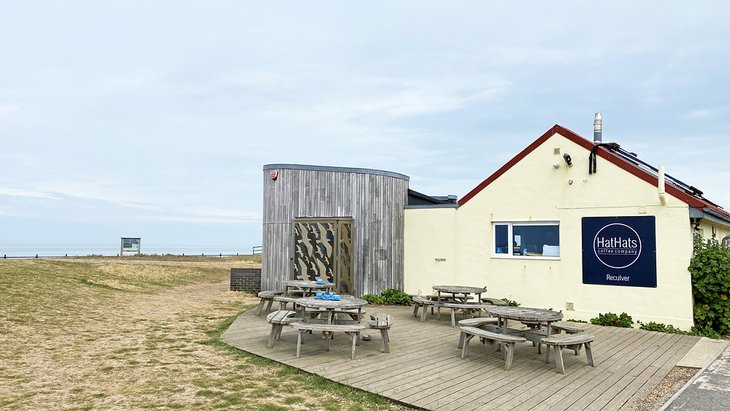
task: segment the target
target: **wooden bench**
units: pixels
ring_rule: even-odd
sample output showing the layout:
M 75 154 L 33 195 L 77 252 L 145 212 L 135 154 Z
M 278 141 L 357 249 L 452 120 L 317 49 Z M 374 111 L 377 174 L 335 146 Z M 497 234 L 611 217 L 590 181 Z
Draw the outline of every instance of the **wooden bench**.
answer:
M 488 331 L 473 327 L 460 327 L 462 336 L 459 341 L 463 340 L 462 353 L 461 359 L 467 358 L 468 350 L 470 340 L 475 336 L 479 337 L 482 342 L 488 341 L 492 344 L 497 341 L 503 349 L 505 362 L 505 370 L 510 370 L 513 362 L 514 348 L 516 342 L 526 342 L 526 338 L 505 334 L 501 334 Z
M 458 326 L 466 326 L 479 328 L 485 325 L 490 324 L 497 324 L 499 319 L 495 317 L 476 317 L 474 318 L 465 319 L 458 321 Z
M 386 353 L 390 353 L 389 346 L 389 336 L 388 332 L 391 327 L 393 323 L 393 318 L 389 314 L 381 313 L 377 313 L 370 316 L 371 320 L 368 325 L 372 329 L 376 329 L 380 330 L 382 341 L 383 339 L 383 345 L 382 352 Z
M 291 297 L 279 295 L 280 296 L 275 296 L 273 299 L 274 301 L 279 302 L 280 306 L 280 310 L 285 310 L 287 309 L 287 305 L 288 303 L 292 303 L 292 307 L 295 311 L 297 308 L 297 301 L 300 299 L 296 297 Z
M 566 322 L 560 321 L 562 322 L 556 322 L 551 324 L 551 334 L 559 334 L 563 332 L 567 334 L 572 334 L 581 333 L 586 330 L 585 326 L 580 326 L 576 325 L 577 323 Z M 578 355 L 581 347 L 579 344 L 574 350 L 575 355 Z
M 340 315 L 345 316 L 349 316 L 352 320 L 357 321 L 361 321 L 366 314 L 366 310 L 362 309 L 358 310 L 359 309 L 343 309 L 339 310 L 335 310 L 335 314 L 339 320 Z
M 479 304 L 463 303 L 443 303 L 442 306 L 451 310 L 451 326 L 456 327 L 456 310 L 462 310 L 465 316 L 473 314 L 475 312 L 480 312 L 482 308 Z
M 265 303 L 268 303 L 266 310 L 268 312 L 270 312 L 275 296 L 283 294 L 282 292 L 270 291 L 260 291 L 257 295 L 260 299 L 257 309 L 255 316 L 259 316 Z
M 488 325 L 496 325 L 498 323 L 499 319 L 495 317 L 476 317 L 458 321 L 458 325 L 461 327 L 470 327 L 481 328 Z M 460 350 L 463 346 L 463 339 L 466 335 L 461 333 L 458 347 Z
M 574 349 L 577 353 L 579 346 L 584 346 L 588 363 L 590 366 L 595 366 L 592 354 L 591 345 L 595 336 L 584 333 L 578 333 L 576 334 L 560 334 L 553 336 L 544 338 L 540 341 L 547 346 L 546 355 L 546 362 L 549 362 L 549 357 L 550 347 L 554 347 L 554 356 L 557 368 L 561 374 L 565 374 L 565 369 L 562 355 L 565 348 Z
M 469 295 L 464 297 L 464 296 L 455 297 L 455 296 L 448 294 L 442 294 L 440 297 L 440 302 L 443 303 L 447 302 L 458 303 L 462 303 L 468 300 L 474 299 L 474 296 Z M 424 298 L 434 301 L 439 302 L 439 295 L 425 295 Z
M 507 302 L 501 299 L 490 297 L 482 297 L 481 300 L 484 303 L 495 305 L 503 306 L 507 306 L 508 304 Z
M 330 335 L 336 332 L 344 332 L 351 340 L 352 345 L 350 358 L 354 360 L 355 354 L 355 348 L 359 341 L 359 335 L 367 327 L 363 324 L 349 324 L 345 325 L 341 324 L 311 323 L 293 322 L 289 324 L 298 331 L 296 358 L 299 358 L 301 351 L 302 337 L 305 332 L 322 332 L 325 337 L 325 350 L 329 352 L 329 347 Z
M 560 321 L 562 322 L 555 322 L 551 324 L 551 329 L 553 334 L 559 334 L 560 332 L 564 332 L 568 334 L 574 334 L 583 332 L 586 330 L 585 326 L 580 326 L 576 325 L 577 323 L 566 322 Z
M 296 312 L 287 310 L 280 310 L 269 313 L 266 318 L 267 322 L 271 324 L 271 330 L 268 341 L 268 348 L 272 348 L 276 339 L 280 339 L 281 333 L 283 326 L 291 323 L 294 319 Z
M 437 302 L 424 297 L 416 296 L 412 297 L 413 309 L 412 317 L 416 317 L 418 314 L 418 309 L 420 308 L 422 309 L 420 321 L 425 321 L 427 313 L 429 307 L 433 308 L 437 303 Z

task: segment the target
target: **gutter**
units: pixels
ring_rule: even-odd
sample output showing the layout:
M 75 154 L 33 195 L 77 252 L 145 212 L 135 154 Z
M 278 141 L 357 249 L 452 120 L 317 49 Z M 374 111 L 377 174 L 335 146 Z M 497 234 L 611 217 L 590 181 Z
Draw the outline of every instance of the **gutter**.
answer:
M 701 209 L 690 207 L 689 210 L 690 218 L 698 218 L 702 219 L 729 227 L 730 227 L 730 220 L 727 216 L 712 209 L 707 207 Z

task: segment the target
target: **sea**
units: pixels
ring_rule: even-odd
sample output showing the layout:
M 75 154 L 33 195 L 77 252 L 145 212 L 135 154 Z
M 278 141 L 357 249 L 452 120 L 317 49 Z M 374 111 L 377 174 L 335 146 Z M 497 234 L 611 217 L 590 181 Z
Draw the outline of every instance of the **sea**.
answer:
M 120 252 L 120 244 L 101 243 L 0 243 L 0 258 L 39 258 L 73 256 L 89 256 L 93 255 L 108 256 L 117 256 Z M 226 245 L 181 245 L 169 246 L 152 244 L 146 244 L 142 240 L 140 253 L 150 255 L 182 255 L 227 256 L 251 254 L 259 250 L 253 246 L 241 247 Z

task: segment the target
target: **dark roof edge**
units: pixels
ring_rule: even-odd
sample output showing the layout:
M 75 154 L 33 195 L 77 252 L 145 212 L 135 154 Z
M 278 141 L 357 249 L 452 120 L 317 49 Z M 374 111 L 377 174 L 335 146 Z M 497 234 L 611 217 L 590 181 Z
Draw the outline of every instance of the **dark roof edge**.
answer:
M 458 201 L 458 205 L 463 205 L 511 168 L 542 144 L 553 135 L 561 131 L 565 131 L 575 135 L 572 131 L 568 130 L 556 124 L 541 136 L 515 156 L 464 196 Z
M 730 217 L 712 208 L 706 207 L 701 210 L 695 209 L 691 209 L 690 215 L 694 217 L 698 217 L 730 227 Z M 692 210 L 696 211 L 693 214 Z
M 433 196 L 425 194 L 409 188 L 408 191 L 408 195 L 416 197 L 430 202 L 434 204 L 441 204 L 445 203 L 449 204 L 456 203 L 457 199 L 456 195 L 437 196 Z
M 499 169 L 459 200 L 459 205 L 463 206 L 466 202 L 477 194 L 554 135 L 558 134 L 564 137 L 589 151 L 593 149 L 594 143 L 566 128 L 556 124 Z M 691 208 L 712 210 L 717 215 L 724 219 L 730 219 L 730 213 L 702 198 L 692 196 L 668 182 L 665 186 L 667 193 L 688 204 Z M 658 182 L 658 177 L 643 170 L 626 160 L 611 152 L 604 147 L 600 147 L 597 151 L 597 155 L 650 184 L 657 186 Z
M 454 203 L 441 203 L 443 204 L 439 204 L 417 205 L 409 205 L 405 206 L 405 209 L 423 209 L 444 208 L 453 208 L 455 209 L 459 207 L 459 205 Z
M 264 171 L 278 169 L 287 169 L 296 170 L 328 172 L 351 173 L 364 174 L 385 176 L 399 179 L 409 181 L 410 177 L 399 173 L 381 170 L 362 168 L 341 167 L 313 165 L 291 164 L 266 164 L 262 167 Z

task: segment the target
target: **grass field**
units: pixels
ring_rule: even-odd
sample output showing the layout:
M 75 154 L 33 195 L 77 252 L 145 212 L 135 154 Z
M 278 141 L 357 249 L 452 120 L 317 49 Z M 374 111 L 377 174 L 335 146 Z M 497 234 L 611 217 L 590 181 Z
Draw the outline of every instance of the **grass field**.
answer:
M 236 350 L 220 342 L 218 337 L 241 311 L 254 307 L 257 300 L 253 296 L 227 291 L 230 267 L 259 266 L 251 257 L 148 257 L 90 258 L 47 260 L 0 260 L 0 409 L 227 409 L 292 410 L 313 409 L 336 410 L 402 409 L 380 397 L 355 390 Z

